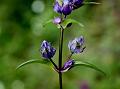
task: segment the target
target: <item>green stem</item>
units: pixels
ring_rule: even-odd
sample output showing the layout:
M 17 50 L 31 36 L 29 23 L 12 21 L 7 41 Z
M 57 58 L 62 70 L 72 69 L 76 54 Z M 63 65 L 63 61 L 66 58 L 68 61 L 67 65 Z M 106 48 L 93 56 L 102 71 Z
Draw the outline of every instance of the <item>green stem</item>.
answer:
M 63 36 L 64 30 L 62 26 L 61 25 L 60 34 L 59 47 L 59 64 L 58 62 L 59 66 L 59 70 L 62 68 L 62 54 L 63 42 Z M 59 71 L 59 81 L 60 89 L 62 89 L 62 73 Z
M 71 58 L 73 54 L 74 53 L 70 53 L 69 57 L 68 55 L 68 60 L 71 59 Z
M 57 70 L 58 70 L 58 67 L 57 66 L 52 59 L 49 59 L 50 61 Z

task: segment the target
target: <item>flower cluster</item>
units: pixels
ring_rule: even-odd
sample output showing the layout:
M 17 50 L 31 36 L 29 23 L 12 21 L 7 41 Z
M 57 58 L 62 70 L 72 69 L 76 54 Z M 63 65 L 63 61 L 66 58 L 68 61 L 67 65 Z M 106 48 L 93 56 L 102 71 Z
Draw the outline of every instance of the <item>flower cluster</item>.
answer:
M 85 47 L 83 47 L 84 43 L 84 39 L 83 36 L 78 37 L 80 38 L 76 38 L 68 43 L 68 47 L 72 54 L 76 54 L 81 53 L 84 51 Z M 46 59 L 50 59 L 55 55 L 56 49 L 52 47 L 50 43 L 44 40 L 41 45 L 41 51 L 40 49 L 42 56 L 43 57 Z M 60 72 L 65 72 L 72 68 L 73 65 L 74 67 L 74 61 L 75 60 L 71 59 L 71 56 L 67 62 L 66 61 L 62 68 L 58 70 L 59 69 L 55 69 Z
M 85 0 L 63 0 L 61 5 L 57 0 L 55 0 L 54 9 L 54 11 L 58 13 L 63 14 L 66 16 L 68 15 L 74 10 L 82 6 L 83 5 L 83 1 Z

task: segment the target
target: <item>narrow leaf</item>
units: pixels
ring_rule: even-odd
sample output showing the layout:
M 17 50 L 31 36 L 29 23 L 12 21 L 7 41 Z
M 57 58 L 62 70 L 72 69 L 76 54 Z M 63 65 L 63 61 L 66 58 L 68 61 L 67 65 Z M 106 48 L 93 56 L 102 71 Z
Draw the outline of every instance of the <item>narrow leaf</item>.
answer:
M 83 2 L 84 5 L 89 4 L 87 5 L 97 4 L 98 5 L 102 3 L 94 2 Z
M 106 74 L 106 73 L 94 65 L 90 63 L 81 61 L 75 61 L 75 63 L 73 67 L 78 66 L 84 66 L 90 68 L 91 68 L 104 74 L 105 76 Z
M 62 25 L 64 29 L 68 27 L 68 25 L 72 24 L 73 23 L 77 24 L 82 27 L 83 27 L 85 26 L 81 23 L 73 19 L 67 19 L 62 23 L 60 24 Z
M 53 22 L 52 18 L 51 20 L 46 21 L 43 25 L 44 28 L 47 24 L 48 24 Z
M 18 65 L 16 69 L 18 69 L 24 66 L 29 64 L 36 63 L 47 64 L 49 62 L 44 60 L 34 59 L 36 60 L 29 60 L 25 62 L 21 63 L 23 64 Z

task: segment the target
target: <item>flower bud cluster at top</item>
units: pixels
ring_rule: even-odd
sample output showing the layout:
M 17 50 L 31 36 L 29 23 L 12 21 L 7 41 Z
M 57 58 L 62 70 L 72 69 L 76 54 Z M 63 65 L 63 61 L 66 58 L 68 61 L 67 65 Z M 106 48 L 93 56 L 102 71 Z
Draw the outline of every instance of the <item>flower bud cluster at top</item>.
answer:
M 70 14 L 71 14 L 72 11 L 82 6 L 83 5 L 83 1 L 85 0 L 63 0 L 61 5 L 58 1 L 59 0 L 55 0 L 54 7 L 54 11 L 58 13 L 63 14 L 66 16 Z

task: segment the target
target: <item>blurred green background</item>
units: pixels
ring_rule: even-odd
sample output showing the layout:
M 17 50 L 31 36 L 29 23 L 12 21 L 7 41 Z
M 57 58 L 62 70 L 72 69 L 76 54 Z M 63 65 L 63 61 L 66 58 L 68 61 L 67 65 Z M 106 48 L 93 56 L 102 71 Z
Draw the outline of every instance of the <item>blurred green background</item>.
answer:
M 53 10 L 53 4 L 54 0 L 0 0 L 0 89 L 59 89 L 58 77 L 57 73 L 47 66 L 39 64 L 31 64 L 26 66 L 18 71 L 15 70 L 16 66 L 17 66 L 21 63 L 30 59 L 40 59 L 41 56 L 39 50 L 40 45 L 43 40 L 49 41 L 54 45 L 57 50 L 54 60 L 57 64 L 58 58 L 58 43 L 59 29 L 52 23 L 43 28 L 42 24 L 58 15 Z M 91 69 L 83 67 L 79 67 L 75 68 L 68 72 L 63 74 L 63 81 L 64 89 L 81 89 L 82 83 L 86 82 L 90 89 L 120 89 L 120 6 L 120 0 L 85 0 L 88 1 L 92 1 L 101 2 L 101 5 L 86 5 L 74 11 L 68 18 L 73 18 L 79 21 L 85 25 L 84 29 L 75 24 L 74 24 L 68 29 L 66 29 L 64 37 L 63 61 L 65 62 L 67 56 L 69 52 L 67 45 L 69 41 L 81 35 L 85 35 L 85 40 L 86 50 L 81 54 L 72 56 L 74 59 L 87 61 L 94 64 L 99 67 L 103 70 L 106 71 L 109 77 L 105 77 L 99 73 Z

